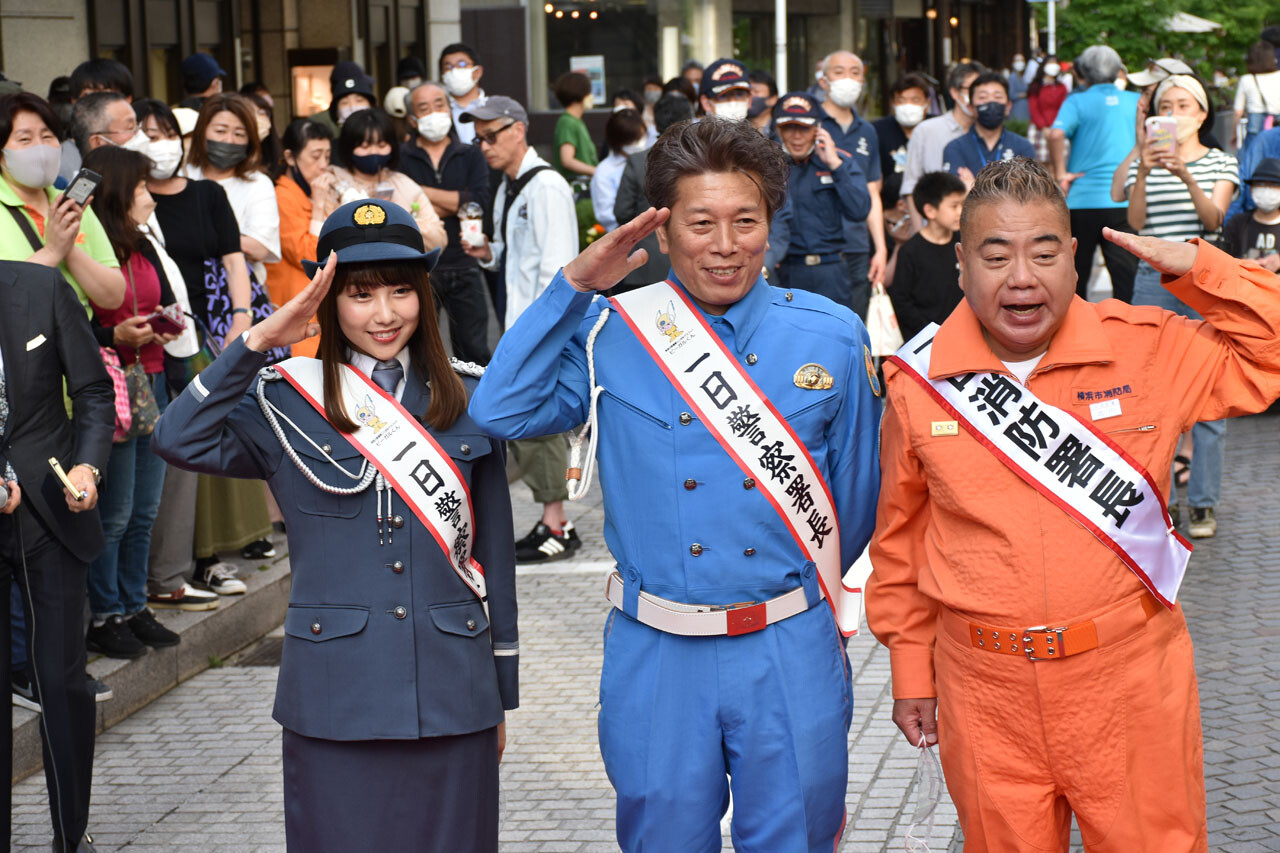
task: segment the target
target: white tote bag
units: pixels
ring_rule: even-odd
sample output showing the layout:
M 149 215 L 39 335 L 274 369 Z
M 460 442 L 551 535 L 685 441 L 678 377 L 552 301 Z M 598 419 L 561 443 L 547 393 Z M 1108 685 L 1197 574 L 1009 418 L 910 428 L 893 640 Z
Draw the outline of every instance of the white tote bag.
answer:
M 886 357 L 893 354 L 902 346 L 904 342 L 891 301 L 881 283 L 876 283 L 873 287 L 869 302 L 867 324 L 872 355 L 877 358 Z

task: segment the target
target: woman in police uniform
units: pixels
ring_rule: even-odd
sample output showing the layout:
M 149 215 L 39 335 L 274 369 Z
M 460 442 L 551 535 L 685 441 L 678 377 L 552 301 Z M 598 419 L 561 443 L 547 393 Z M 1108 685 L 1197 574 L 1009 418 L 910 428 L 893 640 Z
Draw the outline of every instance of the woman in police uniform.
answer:
M 366 200 L 344 205 L 328 218 L 320 234 L 313 281 L 299 295 L 234 342 L 168 409 L 156 428 L 152 447 L 172 464 L 204 473 L 267 480 L 286 518 L 293 575 L 274 716 L 282 724 L 286 831 L 289 850 L 497 851 L 498 764 L 505 741 L 504 711 L 517 707 L 517 643 L 512 520 L 502 444 L 483 436 L 465 410 L 479 368 L 449 361 L 438 331 L 428 276 L 440 250 L 427 251 L 409 213 L 389 202 Z M 429 444 L 437 448 L 409 477 L 395 477 L 389 453 L 370 450 L 370 427 L 396 426 L 408 438 L 421 437 L 407 417 L 396 421 L 390 396 L 435 439 L 406 446 L 400 456 Z M 416 472 L 429 469 L 455 475 L 453 494 L 469 494 L 473 521 L 450 544 L 431 482 Z M 263 370 L 264 350 L 294 343 L 320 332 L 319 362 L 297 358 Z M 344 392 L 348 365 L 361 373 L 361 397 Z M 315 379 L 309 396 L 293 377 L 305 374 Z M 467 518 L 465 501 L 452 521 Z M 381 404 L 376 416 L 364 404 Z

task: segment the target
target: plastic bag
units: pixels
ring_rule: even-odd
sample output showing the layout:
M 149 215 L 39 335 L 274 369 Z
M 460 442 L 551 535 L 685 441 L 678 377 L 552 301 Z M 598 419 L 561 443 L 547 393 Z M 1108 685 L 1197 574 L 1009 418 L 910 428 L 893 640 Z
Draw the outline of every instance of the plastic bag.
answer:
M 935 751 L 936 747 L 925 747 L 922 735 L 916 778 L 917 784 L 916 806 L 904 838 L 904 850 L 908 853 L 930 853 L 931 849 L 927 840 L 933 833 L 936 812 L 944 789 L 944 781 L 941 767 Z
M 873 287 L 869 301 L 867 317 L 867 327 L 870 339 L 871 354 L 877 358 L 892 355 L 902 346 L 904 342 L 891 301 L 882 284 L 877 283 Z

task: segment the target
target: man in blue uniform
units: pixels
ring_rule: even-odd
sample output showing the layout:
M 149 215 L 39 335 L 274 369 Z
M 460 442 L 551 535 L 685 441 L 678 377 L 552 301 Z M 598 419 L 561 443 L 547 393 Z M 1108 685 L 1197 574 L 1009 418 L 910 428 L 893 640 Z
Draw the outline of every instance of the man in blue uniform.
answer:
M 852 311 L 813 294 L 771 288 L 761 274 L 771 215 L 784 198 L 788 164 L 782 152 L 747 123 L 712 117 L 668 129 L 648 157 L 645 194 L 656 206 L 597 241 L 567 266 L 506 334 L 472 399 L 471 416 L 491 436 L 548 435 L 591 420 L 604 489 L 605 537 L 618 566 L 606 589 L 615 608 L 606 623 L 599 723 L 602 756 L 617 794 L 617 836 L 622 851 L 720 851 L 720 821 L 733 791 L 733 842 L 738 850 L 796 853 L 831 852 L 843 830 L 851 695 L 847 659 L 826 591 L 839 592 L 822 569 L 834 559 L 838 573 L 850 565 L 868 541 L 877 490 L 878 383 L 870 363 L 867 333 Z M 652 232 L 672 261 L 669 279 L 605 301 L 594 298 L 647 259 L 634 245 Z
M 961 178 L 967 186 L 972 186 L 975 176 L 990 163 L 1011 159 L 1018 156 L 1036 159 L 1034 145 L 1027 139 L 1004 128 L 1004 124 L 1010 109 L 1009 86 L 1002 74 L 989 71 L 978 76 L 969 87 L 969 101 L 975 113 L 975 122 L 967 132 L 948 143 L 943 152 L 943 169 Z
M 829 131 L 821 123 L 825 114 L 820 106 L 808 93 L 792 92 L 781 98 L 774 110 L 775 122 L 790 163 L 787 203 L 776 218 L 771 250 L 782 257 L 778 265 L 784 285 L 818 293 L 845 307 L 854 308 L 854 286 L 842 254 L 847 244 L 846 222 L 853 221 L 865 233 L 865 221 L 871 208 L 871 195 L 857 158 L 837 147 Z

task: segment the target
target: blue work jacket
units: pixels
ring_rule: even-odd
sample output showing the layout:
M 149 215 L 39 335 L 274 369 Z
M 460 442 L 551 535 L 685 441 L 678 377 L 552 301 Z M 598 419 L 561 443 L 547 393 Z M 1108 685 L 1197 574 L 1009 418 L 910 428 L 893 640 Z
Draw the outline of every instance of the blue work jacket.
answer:
M 786 239 L 785 254 L 828 254 L 846 251 L 845 221 L 851 219 L 864 221 L 870 210 L 871 201 L 865 177 L 856 159 L 840 150 L 841 167 L 832 171 L 814 152 L 803 163 L 791 160 L 786 204 L 775 218 L 771 236 L 772 240 Z
M 610 315 L 593 344 L 597 383 L 604 388 L 598 403 L 598 464 L 605 511 L 604 535 L 631 595 L 639 588 L 668 599 L 692 603 L 721 604 L 765 600 L 802 585 L 811 566 L 774 509 L 696 416 L 623 320 Z M 878 443 L 879 409 L 874 374 L 868 374 L 868 336 L 860 320 L 849 310 L 815 294 L 771 288 L 760 276 L 749 292 L 721 316 L 704 315 L 731 354 L 789 422 L 829 484 L 839 521 L 842 564 L 849 567 L 867 544 L 873 527 L 879 484 Z M 585 341 L 606 301 L 576 291 L 560 273 L 505 335 L 472 398 L 470 412 L 477 425 L 494 437 L 521 438 L 562 432 L 587 420 L 590 393 Z M 823 366 L 835 380 L 829 390 L 803 389 L 794 382 L 797 369 L 811 362 Z
M 854 119 L 846 130 L 830 115 L 823 116 L 822 125 L 831 135 L 838 149 L 847 153 L 861 169 L 863 182 L 870 184 L 882 180 L 883 175 L 880 162 L 878 133 L 873 125 L 854 111 Z M 844 232 L 845 244 L 842 251 L 853 253 L 870 252 L 872 246 L 865 214 L 857 218 L 845 218 L 842 225 Z
M 334 495 L 311 484 L 287 455 L 260 408 L 255 389 L 266 357 L 237 340 L 171 403 L 154 430 L 152 448 L 177 467 L 213 475 L 268 480 L 287 525 L 292 588 L 285 623 L 285 638 L 273 717 L 286 728 L 305 736 L 335 740 L 404 739 L 469 733 L 496 726 L 518 702 L 518 645 L 512 519 L 502 443 L 489 439 L 465 413 L 446 431 L 429 430 L 469 483 L 476 524 L 472 555 L 485 571 L 490 613 L 455 572 L 429 531 L 397 494 L 392 510 L 403 526 L 391 529 L 391 542 L 379 545 L 375 487 L 354 495 Z M 361 470 L 361 453 L 285 380 L 265 382 L 267 399 L 350 473 Z M 292 447 L 323 482 L 344 488 L 355 485 L 282 418 L 278 419 Z M 408 369 L 401 404 L 412 414 L 427 411 L 429 389 Z M 476 380 L 463 378 L 470 392 Z
M 943 151 L 943 169 L 957 176 L 961 167 L 968 168 L 974 177 L 989 164 L 1018 157 L 1035 158 L 1035 148 L 1029 140 L 1004 128 L 994 149 L 989 149 L 973 127 L 968 132 L 948 143 Z

